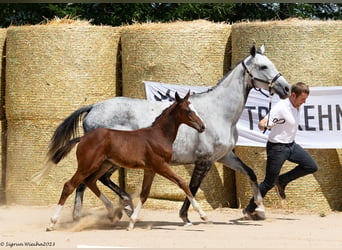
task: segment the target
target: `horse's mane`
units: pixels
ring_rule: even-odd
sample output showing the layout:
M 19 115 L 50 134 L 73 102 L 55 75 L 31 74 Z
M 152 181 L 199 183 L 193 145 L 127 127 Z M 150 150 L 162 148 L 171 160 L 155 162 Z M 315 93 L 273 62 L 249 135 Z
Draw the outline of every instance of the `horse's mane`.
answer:
M 197 97 L 203 94 L 205 94 L 212 91 L 216 88 L 229 76 L 236 66 L 234 68 L 230 68 L 228 72 L 221 78 L 215 86 L 213 86 L 210 88 L 202 92 L 195 93 L 190 96 L 193 97 Z
M 151 126 L 152 126 L 156 123 L 159 118 L 163 116 L 167 113 L 171 112 L 171 110 L 172 110 L 176 107 L 177 103 L 176 101 L 168 107 L 163 110 L 161 114 L 156 117 Z

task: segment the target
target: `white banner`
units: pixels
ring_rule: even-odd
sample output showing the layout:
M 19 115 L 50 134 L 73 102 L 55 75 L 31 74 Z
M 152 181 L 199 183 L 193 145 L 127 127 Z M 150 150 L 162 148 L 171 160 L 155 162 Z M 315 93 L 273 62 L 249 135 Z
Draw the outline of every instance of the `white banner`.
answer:
M 334 87 L 310 87 L 310 94 L 305 104 L 301 105 L 301 116 L 299 129 L 296 136 L 296 142 L 306 148 L 342 148 L 342 86 Z M 237 126 L 239 137 L 237 145 L 248 146 L 259 146 L 264 147 L 266 143 L 268 131 L 264 134 L 257 127 L 258 121 L 264 117 L 268 113 L 269 99 L 259 92 L 252 90 L 249 95 L 243 112 L 238 122 Z M 158 101 L 173 101 L 176 90 L 183 97 L 189 90 L 193 93 L 206 91 L 209 87 L 178 85 L 147 81 L 144 80 L 147 99 Z M 279 101 L 279 97 L 275 94 L 272 98 L 272 106 Z M 267 94 L 267 91 L 263 91 Z

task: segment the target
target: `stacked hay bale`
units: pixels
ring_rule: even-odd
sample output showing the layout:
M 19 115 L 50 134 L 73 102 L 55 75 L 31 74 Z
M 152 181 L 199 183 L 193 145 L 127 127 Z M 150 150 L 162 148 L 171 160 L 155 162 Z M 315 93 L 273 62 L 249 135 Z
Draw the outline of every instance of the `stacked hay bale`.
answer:
M 266 44 L 266 54 L 272 61 L 290 84 L 300 81 L 306 82 L 310 86 L 340 86 L 342 81 L 341 69 L 342 65 L 342 25 L 342 21 L 310 21 L 294 19 L 289 20 L 266 22 L 238 23 L 232 26 L 232 65 L 238 62 L 245 57 L 245 52 L 254 41 L 257 45 Z M 320 170 L 316 173 L 295 181 L 288 185 L 286 192 L 288 194 L 285 202 L 281 203 L 275 192 L 271 190 L 265 201 L 267 207 L 281 207 L 306 209 L 315 211 L 336 210 L 342 210 L 342 201 L 338 198 L 342 190 L 341 159 L 341 150 L 332 149 L 320 150 L 320 154 L 315 150 L 308 150 L 319 164 Z M 266 157 L 264 148 L 248 147 L 238 147 L 237 151 L 243 161 L 247 162 L 255 171 L 260 182 L 264 179 Z M 237 195 L 241 206 L 245 207 L 251 196 L 248 183 L 245 177 L 236 173 Z M 296 165 L 286 162 L 281 173 L 288 171 Z
M 49 141 L 55 129 L 70 113 L 83 106 L 113 97 L 116 93 L 117 76 L 116 76 L 118 48 L 121 28 L 101 26 L 94 26 L 85 21 L 63 19 L 52 21 L 45 25 L 41 25 L 18 27 L 9 27 L 7 42 L 6 91 L 6 111 L 8 123 L 7 172 L 7 202 L 22 204 L 50 204 L 58 201 L 64 182 L 72 176 L 76 168 L 75 150 L 45 177 L 40 185 L 33 184 L 30 180 L 31 176 L 43 167 Z M 87 195 L 86 199 L 98 200 L 94 195 Z
M 6 155 L 5 157 L 6 151 L 6 120 L 4 108 L 5 99 L 5 43 L 7 31 L 7 29 L 0 29 L 0 54 L 1 58 L 0 63 L 0 104 L 1 102 L 0 111 L 0 119 L 1 123 L 0 128 L 0 150 L 1 148 L 0 157 L 0 177 L 1 175 L 0 182 L 0 204 L 6 203 L 5 202 L 5 187 L 6 167 L 5 163 Z
M 147 80 L 178 84 L 202 86 L 214 86 L 230 68 L 230 37 L 231 25 L 217 24 L 202 20 L 192 22 L 156 23 L 136 24 L 123 28 L 121 40 L 122 46 L 123 95 L 136 98 L 146 98 L 143 81 Z M 221 165 L 216 164 L 212 169 L 204 181 L 197 196 L 204 208 L 232 205 L 232 198 L 224 191 L 225 187 L 232 188 L 227 186 L 234 183 L 233 174 L 227 170 L 223 170 Z M 156 207 L 179 207 L 180 205 L 168 200 L 183 202 L 185 194 L 174 184 L 157 175 L 152 186 L 151 195 L 145 206 Z M 132 192 L 141 186 L 142 176 L 142 171 L 127 170 L 127 191 Z M 172 168 L 189 182 L 193 170 L 192 166 L 176 166 Z M 227 192 L 232 194 L 235 192 Z

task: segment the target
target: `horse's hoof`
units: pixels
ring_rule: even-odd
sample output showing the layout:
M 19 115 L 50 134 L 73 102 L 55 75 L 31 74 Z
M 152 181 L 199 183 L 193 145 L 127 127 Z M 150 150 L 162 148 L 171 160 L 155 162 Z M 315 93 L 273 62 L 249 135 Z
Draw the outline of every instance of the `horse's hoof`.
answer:
M 46 232 L 54 231 L 54 228 L 52 226 L 48 226 L 46 229 Z
M 265 213 L 262 211 L 255 211 L 251 212 L 246 209 L 243 209 L 243 214 L 245 218 L 252 220 L 265 220 L 266 218 Z
M 114 212 L 114 214 L 112 218 L 112 222 L 115 223 L 119 222 L 121 219 L 123 215 L 122 210 L 121 208 L 116 208 Z
M 255 220 L 265 220 L 266 218 L 265 212 L 263 211 L 257 211 L 256 209 L 255 214 Z
M 192 222 L 187 222 L 183 225 L 186 227 L 188 227 L 193 226 Z
M 128 217 L 131 217 L 134 211 L 133 205 L 131 201 L 132 200 L 124 200 L 123 203 L 123 209 Z
M 130 224 L 126 229 L 128 231 L 132 231 L 134 229 L 134 225 Z

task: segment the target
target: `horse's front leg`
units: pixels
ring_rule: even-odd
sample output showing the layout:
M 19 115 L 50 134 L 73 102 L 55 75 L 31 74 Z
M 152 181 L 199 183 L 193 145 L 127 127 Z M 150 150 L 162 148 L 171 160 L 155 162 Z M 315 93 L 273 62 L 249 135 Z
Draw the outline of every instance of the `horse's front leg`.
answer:
M 130 217 L 130 221 L 127 230 L 132 230 L 134 227 L 135 223 L 137 219 L 143 204 L 145 203 L 150 193 L 150 191 L 154 177 L 155 177 L 155 172 L 152 170 L 150 170 L 144 169 L 144 174 L 140 196 L 140 200 L 139 200 L 137 205 L 133 213 Z
M 252 187 L 253 192 L 254 200 L 257 206 L 255 210 L 257 214 L 257 216 L 261 219 L 265 219 L 265 208 L 263 204 L 263 200 L 258 184 L 257 178 L 253 170 L 249 167 L 237 156 L 235 154 L 233 151 L 229 151 L 231 152 L 217 161 L 221 163 L 225 166 L 230 168 L 236 171 L 238 171 L 245 175 L 249 177 L 249 180 Z
M 202 181 L 207 174 L 214 162 L 206 160 L 202 160 L 200 161 L 196 161 L 194 170 L 192 174 L 189 186 L 191 192 L 193 196 L 195 196 L 202 182 Z M 188 217 L 188 211 L 190 204 L 190 203 L 189 199 L 185 199 L 185 200 L 180 210 L 179 214 L 180 218 L 184 221 L 185 225 L 190 225 L 192 224 Z

